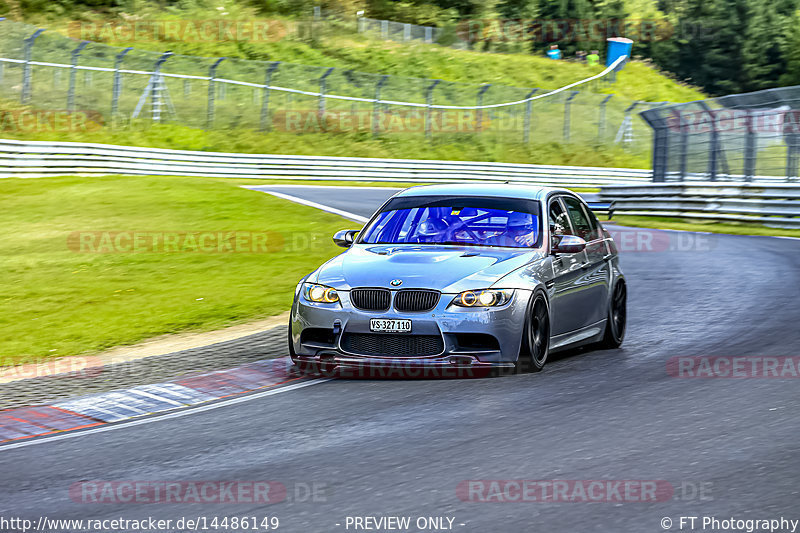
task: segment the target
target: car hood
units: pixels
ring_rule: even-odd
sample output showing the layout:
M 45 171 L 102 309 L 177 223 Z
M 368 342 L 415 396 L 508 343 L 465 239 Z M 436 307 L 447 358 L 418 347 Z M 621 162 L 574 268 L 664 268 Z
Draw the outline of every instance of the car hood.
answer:
M 487 288 L 506 275 L 531 261 L 541 254 L 540 250 L 500 248 L 483 248 L 452 246 L 420 245 L 355 245 L 347 251 L 323 264 L 308 280 L 346 290 L 355 287 L 392 287 L 389 282 L 400 279 L 403 283 L 396 288 L 428 288 L 453 293 L 473 289 Z

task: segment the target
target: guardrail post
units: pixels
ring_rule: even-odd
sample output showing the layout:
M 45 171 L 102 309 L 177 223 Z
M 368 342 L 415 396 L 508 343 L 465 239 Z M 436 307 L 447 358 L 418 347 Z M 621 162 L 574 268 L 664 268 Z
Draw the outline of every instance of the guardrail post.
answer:
M 376 137 L 379 135 L 380 131 L 379 117 L 380 109 L 380 102 L 381 90 L 386 81 L 388 81 L 389 75 L 383 75 L 376 85 L 375 90 L 375 97 L 373 103 L 373 136 Z
M 745 181 L 752 181 L 755 175 L 755 171 L 757 155 L 756 142 L 757 144 L 757 137 L 753 125 L 753 119 L 752 110 L 748 109 L 746 113 L 746 131 L 744 153 L 744 169 Z
M 75 96 L 75 89 L 77 66 L 81 51 L 89 44 L 89 41 L 83 40 L 71 53 L 71 64 L 69 82 L 67 101 L 67 111 L 71 113 L 75 110 L 74 100 Z
M 207 107 L 207 115 L 206 128 L 207 130 L 213 128 L 215 113 L 215 85 L 216 71 L 220 63 L 226 59 L 224 56 L 216 60 L 209 68 L 208 96 Z
M 568 143 L 570 139 L 570 109 L 572 100 L 579 94 L 579 91 L 572 91 L 569 97 L 566 98 L 564 105 L 564 109 L 563 140 Z
M 476 132 L 480 133 L 482 130 L 482 122 L 483 110 L 481 107 L 483 104 L 483 97 L 486 92 L 491 86 L 493 84 L 483 84 L 480 88 L 477 95 L 477 104 L 478 108 L 476 110 Z
M 389 39 L 388 38 L 388 21 L 386 20 L 382 20 L 380 21 L 381 25 L 381 37 L 385 40 Z
M 133 48 L 131 47 L 126 48 L 116 55 L 114 67 L 114 73 L 112 89 L 111 115 L 112 123 L 118 111 L 118 104 L 122 86 L 122 80 L 120 71 L 122 63 L 126 54 L 130 52 Z
M 29 101 L 31 97 L 31 67 L 32 49 L 36 38 L 46 29 L 37 29 L 33 34 L 24 40 L 24 55 L 23 80 L 21 96 L 21 104 L 26 105 Z
M 364 17 L 359 16 L 357 19 L 357 32 L 360 33 L 364 33 L 365 29 L 365 21 Z
M 260 126 L 261 131 L 269 131 L 271 128 L 271 121 L 269 121 L 269 113 L 268 109 L 269 107 L 270 87 L 273 74 L 280 65 L 281 61 L 274 61 L 268 68 L 265 77 L 264 91 L 261 111 Z
M 425 135 L 427 139 L 431 139 L 431 122 L 432 116 L 433 94 L 433 89 L 442 81 L 437 79 L 430 84 L 426 90 L 426 101 L 427 107 L 426 111 L 425 128 Z
M 433 28 L 429 26 L 425 26 L 425 43 L 429 44 L 433 42 L 433 36 L 432 38 L 433 32 Z
M 405 42 L 411 40 L 411 25 L 407 23 L 404 23 L 403 28 L 403 42 Z
M 539 90 L 539 88 L 535 88 L 530 91 L 526 97 L 526 104 L 524 120 L 523 127 L 523 143 L 530 143 L 530 133 L 532 113 L 532 109 L 533 101 L 529 99 L 532 98 Z
M 331 67 L 320 77 L 319 81 L 320 85 L 318 107 L 318 114 L 320 122 L 320 127 L 324 129 L 325 107 L 326 79 L 334 70 L 336 68 Z
M 606 109 L 607 103 L 614 95 L 612 94 L 607 96 L 601 101 L 599 110 L 598 127 L 598 144 L 602 143 L 605 137 L 606 123 Z

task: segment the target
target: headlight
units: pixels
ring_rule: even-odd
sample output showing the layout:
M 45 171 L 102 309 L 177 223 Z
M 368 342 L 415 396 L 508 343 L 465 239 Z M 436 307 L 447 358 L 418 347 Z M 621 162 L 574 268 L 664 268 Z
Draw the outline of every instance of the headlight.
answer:
M 495 307 L 502 306 L 509 302 L 513 296 L 514 291 L 510 289 L 496 290 L 490 288 L 485 290 L 477 290 L 465 291 L 457 295 L 451 304 L 462 307 Z
M 312 283 L 305 283 L 303 286 L 303 295 L 306 300 L 319 303 L 335 303 L 339 301 L 338 293 L 334 288 Z

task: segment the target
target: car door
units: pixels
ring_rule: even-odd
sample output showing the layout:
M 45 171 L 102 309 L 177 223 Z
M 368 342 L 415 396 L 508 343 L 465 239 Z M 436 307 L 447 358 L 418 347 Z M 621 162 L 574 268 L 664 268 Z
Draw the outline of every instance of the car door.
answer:
M 596 323 L 606 318 L 607 314 L 607 302 L 609 287 L 609 265 L 607 261 L 608 252 L 599 222 L 585 204 L 575 197 L 564 196 L 563 201 L 573 227 L 577 235 L 586 241 L 585 258 L 586 263 L 581 267 L 582 275 L 581 284 L 585 286 L 583 302 L 586 307 L 587 325 Z
M 562 253 L 551 255 L 553 271 L 553 293 L 551 297 L 551 325 L 552 335 L 556 336 L 580 329 L 589 323 L 590 318 L 586 303 L 587 298 L 584 293 L 586 289 L 583 267 L 587 262 L 586 253 L 582 251 L 577 253 L 568 254 Z M 548 221 L 552 248 L 552 235 L 577 235 L 566 209 L 559 196 L 555 196 L 548 201 Z

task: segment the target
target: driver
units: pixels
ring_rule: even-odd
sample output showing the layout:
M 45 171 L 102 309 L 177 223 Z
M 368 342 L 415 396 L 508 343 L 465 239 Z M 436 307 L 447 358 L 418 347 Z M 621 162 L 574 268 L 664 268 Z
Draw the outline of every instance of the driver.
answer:
M 533 246 L 537 240 L 537 226 L 536 221 L 530 213 L 513 212 L 509 214 L 506 225 L 506 231 L 496 239 L 496 245 L 501 246 L 512 246 L 517 247 L 521 246 L 528 247 Z
M 417 229 L 418 242 L 425 243 L 434 243 L 443 242 L 448 229 L 448 225 L 443 219 L 434 217 L 429 217 L 420 223 Z

